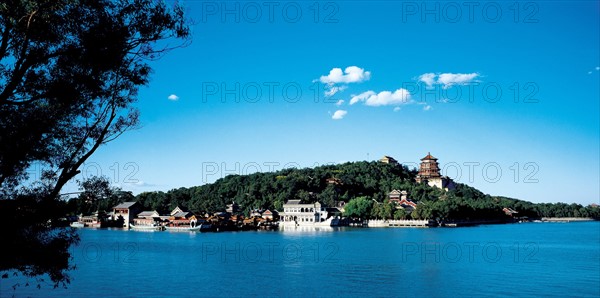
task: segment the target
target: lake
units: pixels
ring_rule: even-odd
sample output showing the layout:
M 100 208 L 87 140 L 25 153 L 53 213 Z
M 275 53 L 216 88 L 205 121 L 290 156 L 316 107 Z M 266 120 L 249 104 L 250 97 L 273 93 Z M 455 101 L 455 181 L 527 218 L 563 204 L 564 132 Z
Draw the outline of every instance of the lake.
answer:
M 169 232 L 147 232 L 81 229 L 81 244 L 71 249 L 77 269 L 71 271 L 72 281 L 67 289 L 54 289 L 45 283 L 40 290 L 33 286 L 11 289 L 12 285 L 23 280 L 15 277 L 0 280 L 0 296 L 23 296 L 82 297 L 90 295 L 105 297 L 151 296 L 155 297 L 230 296 L 325 296 L 329 297 L 390 296 L 446 297 L 453 296 L 567 296 L 600 297 L 600 222 L 575 223 L 530 223 L 482 226 L 465 228 L 351 228 L 308 230 L 205 233 Z

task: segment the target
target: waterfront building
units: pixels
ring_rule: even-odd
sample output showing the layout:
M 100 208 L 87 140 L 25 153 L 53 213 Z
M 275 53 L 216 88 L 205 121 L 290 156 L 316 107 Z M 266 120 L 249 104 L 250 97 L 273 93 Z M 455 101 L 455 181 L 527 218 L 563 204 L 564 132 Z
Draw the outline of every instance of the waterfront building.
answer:
M 121 219 L 123 220 L 123 228 L 129 228 L 129 225 L 133 220 L 141 211 L 141 206 L 136 202 L 125 202 L 120 204 L 119 204 L 113 208 L 113 220 L 117 221 Z
M 439 166 L 438 159 L 434 157 L 428 152 L 428 155 L 421 159 L 421 162 L 416 180 L 417 183 L 426 183 L 430 186 L 439 188 L 447 191 L 456 187 L 453 180 L 446 176 L 441 175 Z
M 105 227 L 106 218 L 106 214 L 103 212 L 96 211 L 94 214 L 86 216 L 80 216 L 78 222 L 84 225 L 82 226 L 84 227 L 98 228 Z
M 157 211 L 153 210 L 155 211 L 144 211 L 138 214 L 138 218 L 149 218 L 160 217 L 160 215 Z
M 193 213 L 186 210 L 178 206 L 170 213 L 170 215 L 169 220 L 168 218 L 169 223 L 168 225 L 172 227 L 182 227 L 180 226 L 186 227 L 191 225 L 195 226 L 197 219 L 195 215 Z
M 256 209 L 252 209 L 254 210 L 251 210 L 249 217 L 262 217 L 262 215 L 264 211 L 262 210 Z
M 283 221 L 290 222 L 302 222 L 311 223 L 324 221 L 327 217 L 327 212 L 320 202 L 305 204 L 300 203 L 301 200 L 289 200 L 283 207 L 284 211 L 281 213 Z
M 264 219 L 272 220 L 277 218 L 278 216 L 278 212 L 274 210 L 274 212 L 268 209 L 263 212 L 261 217 Z
M 285 225 L 314 225 L 318 226 L 320 225 L 327 226 L 338 225 L 339 218 L 335 215 L 340 213 L 337 208 L 328 208 L 319 202 L 303 204 L 299 202 L 302 200 L 289 200 L 283 206 L 284 211 L 279 214 L 281 223 Z
M 133 221 L 135 226 L 138 227 L 153 227 L 158 225 L 163 221 L 161 218 L 160 214 L 156 211 L 144 211 L 140 213 L 139 213 L 135 219 Z

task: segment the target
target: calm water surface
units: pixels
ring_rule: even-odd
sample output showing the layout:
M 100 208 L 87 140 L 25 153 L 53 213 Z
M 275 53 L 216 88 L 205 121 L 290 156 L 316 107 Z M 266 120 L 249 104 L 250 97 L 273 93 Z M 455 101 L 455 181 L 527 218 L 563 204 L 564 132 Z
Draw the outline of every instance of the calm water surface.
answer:
M 12 290 L 11 286 L 21 280 L 13 277 L 1 280 L 0 296 L 24 296 L 83 297 L 91 294 L 104 297 L 125 297 L 260 296 L 409 296 L 432 297 L 471 296 L 600 296 L 600 222 L 579 223 L 535 223 L 457 228 L 418 229 L 414 228 L 351 228 L 319 230 L 206 233 L 144 232 L 114 230 L 81 230 L 81 243 L 72 250 L 77 269 L 71 272 L 72 282 L 67 289 L 52 289 L 46 284 L 39 290 L 34 287 L 22 287 Z

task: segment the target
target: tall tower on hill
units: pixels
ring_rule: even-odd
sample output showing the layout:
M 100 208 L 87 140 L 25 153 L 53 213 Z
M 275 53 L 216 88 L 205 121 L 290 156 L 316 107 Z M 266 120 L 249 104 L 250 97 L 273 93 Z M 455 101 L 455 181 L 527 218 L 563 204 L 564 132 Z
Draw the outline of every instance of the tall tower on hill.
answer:
M 428 155 L 421 159 L 421 164 L 416 179 L 416 183 L 427 183 L 429 186 L 436 187 L 443 189 L 447 191 L 455 188 L 455 184 L 451 178 L 441 175 L 439 166 L 438 159 L 434 157 L 428 152 Z
M 419 182 L 433 178 L 437 178 L 441 177 L 439 166 L 438 159 L 434 157 L 428 152 L 428 155 L 421 159 L 421 163 L 417 177 L 417 182 Z

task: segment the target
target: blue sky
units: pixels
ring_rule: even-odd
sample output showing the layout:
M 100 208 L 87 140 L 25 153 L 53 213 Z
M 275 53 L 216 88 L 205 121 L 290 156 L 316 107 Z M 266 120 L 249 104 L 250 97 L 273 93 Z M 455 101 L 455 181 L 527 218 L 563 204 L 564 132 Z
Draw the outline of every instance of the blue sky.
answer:
M 352 1 L 344 2 L 225 2 L 182 1 L 194 21 L 192 45 L 172 52 L 152 64 L 154 71 L 150 84 L 141 90 L 138 106 L 141 112 L 142 127 L 101 148 L 83 168 L 84 175 L 92 175 L 100 171 L 118 185 L 135 193 L 201 185 L 233 173 L 241 174 L 293 166 L 302 167 L 349 161 L 374 160 L 388 154 L 403 162 L 416 163 L 429 152 L 438 158 L 447 175 L 493 195 L 502 195 L 537 202 L 575 202 L 586 204 L 600 201 L 600 182 L 599 5 L 597 1 L 570 2 L 474 2 L 470 8 L 466 2 Z M 77 189 L 72 184 L 64 192 Z

